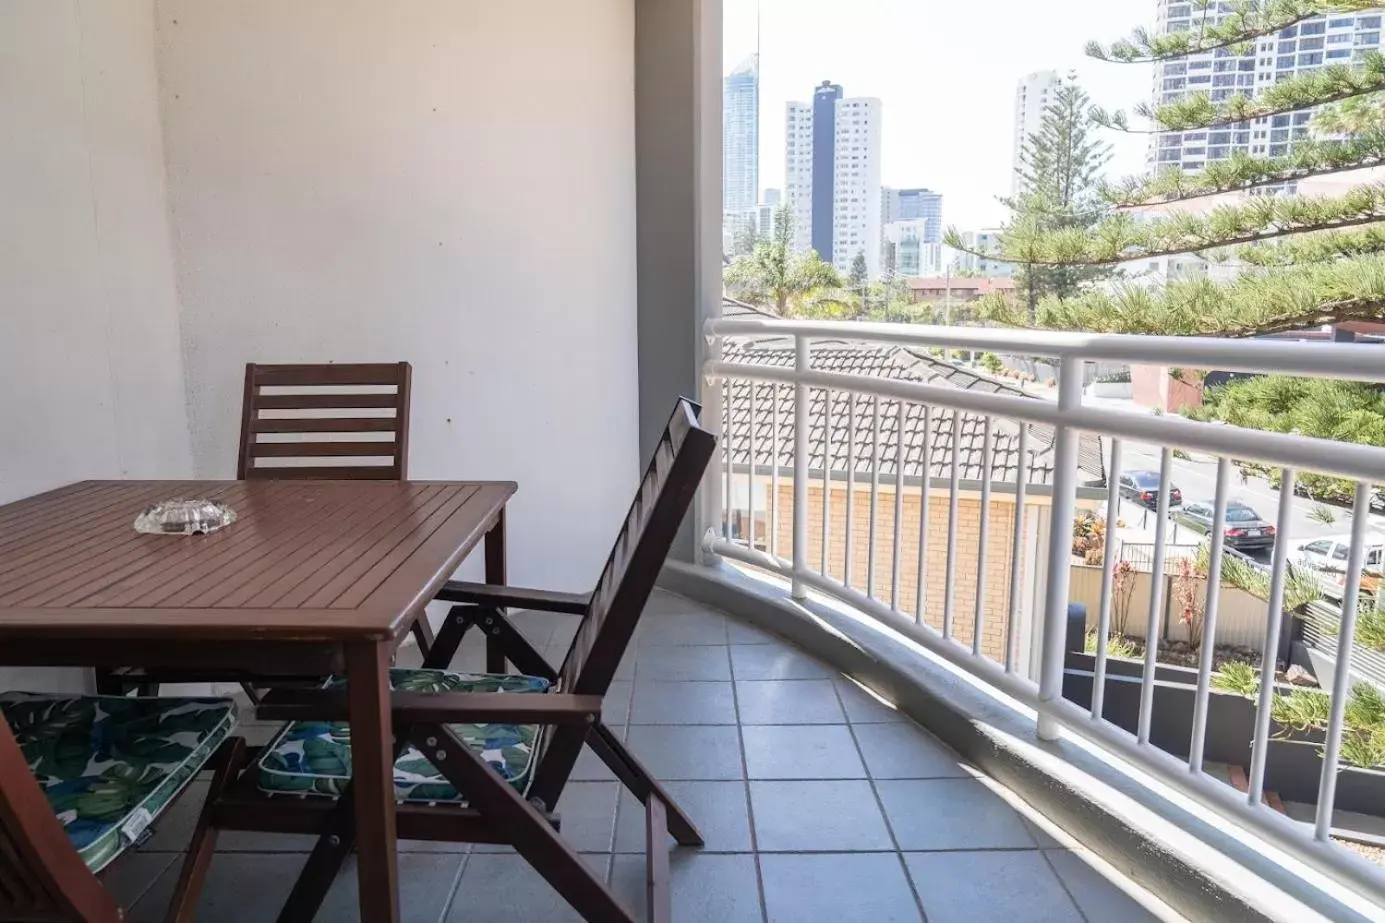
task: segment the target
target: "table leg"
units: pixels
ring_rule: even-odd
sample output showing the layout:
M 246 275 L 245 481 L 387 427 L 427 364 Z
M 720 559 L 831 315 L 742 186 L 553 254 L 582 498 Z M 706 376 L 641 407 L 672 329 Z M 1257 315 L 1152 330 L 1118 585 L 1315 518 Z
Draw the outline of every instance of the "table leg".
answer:
M 506 567 L 505 513 L 503 508 L 497 516 L 495 523 L 486 534 L 484 542 L 485 574 L 485 582 L 491 585 L 504 586 L 507 580 Z M 486 668 L 488 673 L 506 673 L 506 660 L 500 638 L 488 632 L 486 642 Z
M 396 923 L 399 919 L 396 818 L 393 779 L 393 740 L 391 703 L 388 676 L 390 644 L 373 642 L 359 642 L 346 645 L 346 659 L 356 825 L 358 840 L 358 878 L 361 919 L 377 923 Z

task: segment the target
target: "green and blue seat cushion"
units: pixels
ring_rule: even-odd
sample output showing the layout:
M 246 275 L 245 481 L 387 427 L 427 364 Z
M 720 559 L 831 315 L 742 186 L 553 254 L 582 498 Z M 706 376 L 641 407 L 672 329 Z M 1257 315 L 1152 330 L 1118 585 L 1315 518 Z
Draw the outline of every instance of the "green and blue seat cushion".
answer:
M 223 698 L 135 698 L 8 692 L 0 694 L 0 712 L 9 724 L 35 778 L 82 859 L 93 872 L 100 871 L 143 835 L 150 825 L 198 773 L 236 726 L 236 703 Z
M 261 790 L 271 794 L 340 797 L 347 788 L 352 772 L 349 723 L 299 720 L 288 725 L 266 747 L 258 763 L 258 783 Z M 530 783 L 542 732 L 542 726 L 511 724 L 458 724 L 449 726 L 463 744 L 480 755 L 507 782 L 523 795 Z M 397 691 L 542 694 L 551 690 L 547 679 L 522 675 L 468 674 L 426 669 L 391 669 L 390 686 Z M 423 754 L 410 745 L 394 765 L 395 796 L 398 802 L 465 804 L 467 799 Z M 326 688 L 342 688 L 346 680 L 338 678 L 329 681 Z

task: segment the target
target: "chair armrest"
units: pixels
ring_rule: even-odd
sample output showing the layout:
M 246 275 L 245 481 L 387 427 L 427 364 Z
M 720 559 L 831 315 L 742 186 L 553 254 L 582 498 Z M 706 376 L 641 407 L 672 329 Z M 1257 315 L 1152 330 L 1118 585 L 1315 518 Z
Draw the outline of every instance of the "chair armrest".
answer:
M 591 593 L 580 594 L 566 593 L 456 581 L 448 581 L 435 597 L 441 601 L 456 603 L 467 603 L 502 608 L 518 608 L 569 614 L 584 614 L 590 602 Z
M 410 692 L 394 691 L 391 697 L 393 720 L 402 723 L 460 724 L 475 723 L 537 724 L 592 724 L 601 714 L 602 697 L 589 695 L 449 692 Z M 266 693 L 256 711 L 257 719 L 281 721 L 349 721 L 349 710 L 346 690 L 321 690 L 273 689 Z

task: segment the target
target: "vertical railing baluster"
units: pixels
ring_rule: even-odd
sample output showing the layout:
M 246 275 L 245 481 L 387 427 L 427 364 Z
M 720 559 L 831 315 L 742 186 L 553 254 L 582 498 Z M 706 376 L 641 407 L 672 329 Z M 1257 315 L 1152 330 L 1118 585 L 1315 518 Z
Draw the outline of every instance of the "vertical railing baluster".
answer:
M 824 459 L 821 538 L 822 549 L 821 562 L 821 573 L 825 576 L 829 576 L 831 523 L 830 510 L 831 476 L 833 457 L 832 432 L 833 408 L 832 394 L 830 390 L 824 390 L 825 415 L 824 420 Z
M 780 411 L 779 400 L 782 386 L 775 382 L 771 387 L 772 402 L 771 425 L 771 479 L 770 496 L 767 505 L 767 537 L 770 555 L 777 557 L 778 549 L 779 516 L 781 509 L 779 489 L 780 479 Z
M 1292 524 L 1293 503 L 1288 499 L 1294 496 L 1296 473 L 1293 468 L 1285 467 L 1281 469 L 1280 493 L 1285 502 L 1281 502 L 1276 531 L 1276 541 L 1272 559 L 1270 589 L 1260 675 L 1262 679 L 1259 691 L 1247 795 L 1250 806 L 1258 807 L 1262 799 L 1275 685 L 1273 681 L 1265 682 L 1265 677 L 1274 678 L 1277 673 L 1278 653 L 1283 622 L 1285 589 L 1290 567 L 1288 534 Z
M 1225 540 L 1226 507 L 1229 502 L 1230 476 L 1230 459 L 1222 455 L 1218 461 L 1214 507 L 1202 625 L 1198 679 L 1195 702 L 1189 764 L 1190 772 L 1201 772 L 1203 767 L 1210 693 L 1210 683 L 1214 665 L 1214 653 L 1221 588 L 1220 584 Z M 1193 630 L 1191 621 L 1189 626 L 1190 634 Z
M 962 447 L 962 415 L 960 410 L 953 409 L 950 482 L 949 513 L 947 532 L 946 567 L 944 594 L 943 635 L 949 639 L 953 637 L 955 608 L 955 580 L 960 474 L 960 458 Z
M 895 464 L 896 468 L 893 539 L 891 561 L 891 608 L 898 613 L 900 609 L 900 560 L 902 541 L 903 500 L 905 477 L 905 405 L 902 401 L 896 403 L 896 445 Z
M 853 391 L 848 397 L 847 470 L 845 508 L 844 548 L 845 554 L 843 585 L 850 588 L 852 584 L 854 549 L 854 492 L 856 457 L 856 420 L 857 396 Z
M 1048 574 L 1041 636 L 1039 701 L 1042 705 L 1061 699 L 1065 657 L 1064 644 L 1066 635 L 1071 569 L 1071 533 L 1075 510 L 1078 464 L 1078 431 L 1065 419 L 1054 431 L 1054 466 L 1049 553 L 1047 559 Z M 1063 357 L 1059 366 L 1057 406 L 1061 414 L 1073 414 L 1081 410 L 1084 361 L 1075 357 Z M 1055 719 L 1041 711 L 1038 718 L 1038 737 L 1042 740 L 1056 740 L 1061 734 L 1060 726 Z
M 876 592 L 876 564 L 879 486 L 880 482 L 879 471 L 882 460 L 882 454 L 880 450 L 881 422 L 880 401 L 879 396 L 872 396 L 872 419 L 871 478 L 870 501 L 868 520 L 867 587 L 867 598 L 875 599 Z
M 1114 588 L 1114 575 L 1118 565 L 1116 561 L 1120 495 L 1119 482 L 1122 466 L 1123 444 L 1119 438 L 1111 438 L 1111 458 L 1107 473 L 1107 515 L 1100 602 L 1096 638 L 1096 647 L 1091 706 L 1091 714 L 1095 720 L 1103 716 L 1109 637 Z
M 1332 825 L 1346 706 L 1351 687 L 1351 667 L 1356 625 L 1360 607 L 1360 592 L 1370 514 L 1371 487 L 1370 483 L 1358 481 L 1353 510 L 1352 536 L 1342 603 L 1342 610 L 1330 704 L 1330 712 L 1323 753 L 1315 826 L 1315 839 L 1325 843 L 1329 840 Z
M 919 546 L 916 599 L 916 624 L 922 625 L 926 609 L 927 586 L 926 582 L 928 534 L 930 514 L 930 496 L 932 461 L 932 433 L 933 417 L 931 405 L 925 405 L 923 416 L 923 439 L 921 464 Z
M 726 463 L 725 472 L 725 498 L 723 514 L 724 519 L 723 530 L 725 538 L 728 542 L 734 540 L 732 525 L 732 513 L 734 500 L 733 483 L 734 460 L 733 453 L 734 442 L 733 433 L 733 386 L 731 380 L 727 379 L 724 384 L 724 418 L 723 437 Z
M 1021 422 L 1017 450 L 1016 496 L 1015 503 L 1014 528 L 1012 536 L 1009 605 L 1005 644 L 1005 667 L 1007 674 L 1014 671 L 1016 654 L 1017 626 L 1019 622 L 1022 587 L 1022 564 L 1025 540 L 1026 506 L 1028 480 L 1030 475 L 1029 440 L 1029 424 Z
M 1138 741 L 1141 745 L 1148 744 L 1151 732 L 1160 622 L 1163 615 L 1167 577 L 1165 573 L 1167 532 L 1171 482 L 1172 450 L 1165 447 L 1161 453 L 1160 474 L 1156 507 L 1156 521 L 1151 580 L 1150 602 L 1146 627 L 1144 668 L 1142 678 L 1138 727 Z
M 791 597 L 799 600 L 807 598 L 807 588 L 801 577 L 807 570 L 807 514 L 809 422 L 808 388 L 801 378 L 810 368 L 809 340 L 802 336 L 795 336 L 795 372 L 798 378 L 795 384 L 795 430 L 793 504 L 792 516 L 793 528 L 793 563 L 794 575 L 791 584 Z
M 748 510 L 746 540 L 747 547 L 753 550 L 755 546 L 755 480 L 757 468 L 757 428 L 756 411 L 757 393 L 760 386 L 758 382 L 750 381 L 747 410 L 748 426 L 748 442 L 749 460 L 746 477 L 748 499 L 747 504 Z
M 993 481 L 994 450 L 993 445 L 993 418 L 987 414 L 983 423 L 982 481 L 981 506 L 979 523 L 977 575 L 972 648 L 974 656 L 980 657 L 982 652 L 982 638 L 985 625 L 986 588 L 989 529 Z

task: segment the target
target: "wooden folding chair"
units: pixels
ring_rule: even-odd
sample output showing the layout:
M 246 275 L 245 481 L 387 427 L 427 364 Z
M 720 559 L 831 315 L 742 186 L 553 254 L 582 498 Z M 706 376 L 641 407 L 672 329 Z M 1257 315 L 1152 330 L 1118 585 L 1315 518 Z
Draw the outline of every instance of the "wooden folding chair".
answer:
M 359 364 L 246 364 L 237 475 L 240 480 L 291 479 L 332 480 L 401 480 L 407 477 L 411 391 L 411 365 L 407 362 Z M 163 669 L 155 671 L 134 667 L 96 671 L 97 689 L 104 694 L 119 695 L 135 689 L 142 695 L 155 695 L 163 683 L 239 682 L 253 702 L 258 700 L 255 674 Z M 415 626 L 414 635 L 425 651 L 432 638 L 425 620 Z M 327 458 L 351 464 L 322 464 Z
M 209 799 L 222 790 L 243 758 L 243 740 L 229 735 L 235 724 L 235 703 L 217 699 L 99 699 L 95 697 L 15 694 L 0 695 L 0 920 L 40 923 L 120 923 L 125 913 L 102 885 L 97 874 L 139 839 L 159 815 L 174 803 L 202 768 L 216 768 Z M 183 865 L 179 888 L 185 902 L 196 902 L 212 853 L 195 842 Z M 191 920 L 191 906 L 180 917 L 178 908 L 170 908 L 169 921 Z
M 649 920 L 669 918 L 667 830 L 681 845 L 702 846 L 701 834 L 668 794 L 599 719 L 602 703 L 716 444 L 713 436 L 698 426 L 696 405 L 681 400 L 648 468 L 594 593 L 579 597 L 495 587 L 450 586 L 447 599 L 478 598 L 483 602 L 456 607 L 428 655 L 434 663 L 446 663 L 469 625 L 504 624 L 503 606 L 538 604 L 553 611 L 580 613 L 583 617 L 562 667 L 555 670 L 516 633 L 499 629 L 508 656 L 530 675 L 464 675 L 433 669 L 391 671 L 396 752 L 397 827 L 400 838 L 510 844 L 588 921 L 630 921 L 634 919 L 560 835 L 560 819 L 554 812 L 584 743 L 588 742 L 646 807 Z M 256 765 L 211 808 L 209 838 L 218 828 L 318 834 L 316 845 L 279 920 L 311 920 L 354 843 L 347 700 L 339 682 L 317 690 L 275 689 L 267 693 L 259 711 L 262 718 L 294 722 L 258 756 Z M 322 774 L 313 765 L 336 767 Z M 275 791 L 295 797 L 266 796 Z

